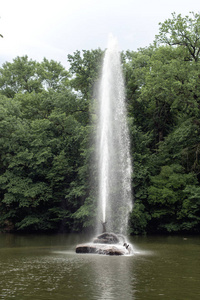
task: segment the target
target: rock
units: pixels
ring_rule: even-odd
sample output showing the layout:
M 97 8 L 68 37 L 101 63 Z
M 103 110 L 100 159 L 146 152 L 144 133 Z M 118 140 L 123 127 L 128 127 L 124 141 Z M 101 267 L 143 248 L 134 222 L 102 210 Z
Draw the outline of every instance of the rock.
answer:
M 112 243 L 107 240 L 108 239 L 103 239 L 95 238 L 93 241 L 93 243 L 100 243 L 107 244 Z
M 76 253 L 92 253 L 96 254 L 113 255 L 124 255 L 131 254 L 132 252 L 132 248 L 126 243 L 125 238 L 123 235 L 117 235 L 113 233 L 104 232 L 96 237 L 93 241 L 92 243 L 80 244 L 76 246 Z
M 112 244 L 117 244 L 119 243 L 119 239 L 116 234 L 112 233 L 104 232 L 106 233 L 103 233 L 97 236 L 96 240 L 95 238 L 93 242 L 96 243 Z
M 80 244 L 76 246 L 76 253 L 91 253 L 96 254 L 113 255 L 123 255 L 128 254 L 128 253 L 125 248 L 120 245 L 113 245 L 99 244 L 90 243 L 86 244 Z

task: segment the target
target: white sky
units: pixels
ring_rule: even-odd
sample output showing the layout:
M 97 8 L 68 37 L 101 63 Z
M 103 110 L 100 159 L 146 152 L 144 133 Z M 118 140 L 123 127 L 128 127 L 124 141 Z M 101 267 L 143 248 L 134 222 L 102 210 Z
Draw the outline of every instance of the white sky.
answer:
M 141 47 L 145 47 L 152 43 L 159 28 L 158 23 L 162 22 L 171 17 L 172 12 L 180 13 L 184 16 L 193 10 L 196 14 L 200 12 L 200 0 L 2 0 L 0 7 L 0 33 L 5 37 L 0 39 L 0 65 L 6 61 L 12 61 L 15 57 L 26 55 L 31 59 L 41 61 L 44 57 L 55 60 L 62 63 L 66 67 L 68 66 L 67 59 L 67 54 L 71 54 L 77 50 L 89 50 L 98 48 L 105 49 L 107 44 L 107 39 L 110 32 L 118 39 L 121 50 L 136 50 Z

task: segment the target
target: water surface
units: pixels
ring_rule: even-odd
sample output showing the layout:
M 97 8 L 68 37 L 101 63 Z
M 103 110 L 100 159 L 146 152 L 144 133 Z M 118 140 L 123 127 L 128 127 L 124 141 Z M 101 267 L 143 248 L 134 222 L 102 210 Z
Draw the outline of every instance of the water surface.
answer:
M 158 299 L 183 300 L 200 300 L 200 237 L 134 237 L 130 239 L 136 253 L 132 256 L 116 257 L 85 254 L 76 254 L 74 250 L 76 245 L 81 242 L 87 242 L 89 237 L 81 235 L 22 235 L 0 234 L 0 299 L 17 299 L 21 300 L 26 299 L 34 300 L 47 299 L 83 299 L 87 300 L 100 299 L 106 300 L 111 299 L 141 300 L 145 299 L 152 300 Z

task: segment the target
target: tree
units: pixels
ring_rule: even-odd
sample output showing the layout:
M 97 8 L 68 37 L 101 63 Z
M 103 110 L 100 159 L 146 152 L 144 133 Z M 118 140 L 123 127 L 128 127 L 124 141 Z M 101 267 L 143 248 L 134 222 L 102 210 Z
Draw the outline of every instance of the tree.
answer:
M 162 23 L 160 25 L 159 35 L 155 36 L 157 41 L 172 46 L 180 46 L 187 51 L 187 59 L 192 60 L 198 61 L 200 52 L 200 13 L 196 14 L 192 11 L 189 16 L 182 17 L 181 14 L 177 15 L 174 12 L 172 15 L 172 19 L 169 19 Z
M 162 166 L 160 174 L 155 176 L 151 177 L 151 183 L 152 183 L 149 187 L 149 199 L 151 219 L 149 226 L 151 230 L 155 232 L 158 231 L 171 232 L 184 231 L 195 229 L 193 228 L 197 229 L 197 222 L 192 223 L 195 217 L 192 218 L 192 222 L 190 224 L 189 209 L 189 199 L 193 199 L 194 195 L 192 189 L 198 190 L 197 181 L 195 175 L 191 173 L 186 174 L 182 166 L 173 164 L 174 165 L 170 165 Z M 196 212 L 198 215 L 200 211 L 199 198 L 196 207 L 196 211 L 194 211 L 194 216 Z M 185 219 L 184 223 L 189 225 L 185 226 L 183 223 L 183 215 Z M 198 225 L 199 223 L 200 219 L 196 216 L 196 222 L 198 219 Z
M 69 78 L 70 76 L 68 71 L 66 71 L 64 67 L 59 63 L 53 60 L 49 61 L 45 58 L 44 58 L 42 62 L 38 66 L 38 74 L 42 81 L 42 84 L 45 89 L 52 89 L 55 91 L 64 87 L 69 86 Z
M 0 164 L 1 168 L 0 175 L 0 209 L 2 213 L 0 220 L 1 227 L 9 226 L 14 230 L 71 230 L 82 227 L 77 222 L 74 214 L 84 202 L 84 200 L 87 196 L 87 165 L 83 155 L 87 148 L 86 144 L 88 139 L 87 121 L 85 118 L 85 103 L 75 95 L 68 88 L 59 92 L 49 91 L 44 91 L 41 93 L 27 93 L 23 94 L 19 93 L 12 99 L 1 96 L 0 111 L 0 130 L 1 134 L 0 143 Z
M 73 76 L 73 78 L 71 82 L 73 88 L 78 92 L 79 90 L 85 99 L 91 98 L 94 91 L 95 86 L 98 80 L 100 71 L 101 64 L 103 52 L 100 48 L 95 50 L 83 50 L 82 53 L 79 51 L 74 52 L 74 55 L 68 55 L 68 60 L 70 63 L 70 69 L 69 69 Z
M 37 73 L 37 63 L 34 61 L 30 60 L 29 61 L 27 56 L 23 56 L 25 57 L 18 57 L 14 59 L 12 63 L 7 62 L 3 64 L 2 68 L 0 68 L 0 93 L 8 97 L 13 98 L 15 94 L 21 92 L 23 93 L 28 92 L 30 93 L 34 91 L 39 93 L 42 89 L 42 84 L 40 79 Z
M 28 59 L 28 56 L 24 56 L 15 58 L 12 63 L 8 62 L 4 63 L 0 71 L 0 93 L 10 98 L 14 98 L 15 94 L 23 93 L 33 93 L 31 92 L 39 93 L 45 90 L 52 89 L 55 91 L 64 88 L 69 87 L 69 74 L 61 64 L 54 61 L 53 60 L 49 61 L 45 58 L 41 63 Z
M 147 133 L 146 134 L 142 132 L 141 128 L 140 128 L 132 123 L 130 129 L 132 141 L 132 149 L 131 147 L 132 152 L 134 172 L 133 173 L 133 181 L 134 203 L 134 207 L 131 213 L 130 218 L 130 227 L 129 231 L 133 234 L 142 234 L 147 232 L 147 228 L 149 221 L 151 217 L 148 211 L 148 188 L 151 174 L 153 171 L 153 165 L 151 162 L 151 153 L 149 147 L 150 142 L 151 144 L 151 134 Z
M 0 71 L 0 227 L 16 230 L 59 230 L 64 231 L 81 230 L 85 227 L 93 227 L 96 210 L 96 185 L 90 180 L 97 177 L 93 159 L 95 142 L 91 137 L 91 132 L 95 132 L 91 119 L 96 117 L 91 105 L 96 95 L 94 91 L 98 82 L 103 50 L 77 51 L 67 57 L 70 63 L 69 73 L 59 63 L 45 59 L 40 63 L 28 59 L 28 57 L 17 58 L 11 63 L 5 63 Z M 135 204 L 130 216 L 130 233 L 134 234 L 166 232 L 199 232 L 200 218 L 200 120 L 200 93 L 199 54 L 200 50 L 199 25 L 200 15 L 192 13 L 184 18 L 180 15 L 172 14 L 172 18 L 160 24 L 160 31 L 155 43 L 147 48 L 122 53 L 122 61 L 125 78 L 127 107 L 131 141 L 131 152 L 134 165 L 133 182 L 134 200 Z
M 172 43 L 172 35 L 166 33 L 174 29 L 172 23 L 165 22 L 166 27 L 161 27 L 161 36 L 157 36 L 157 41 L 163 42 L 145 49 L 139 49 L 137 53 L 128 52 L 124 60 L 124 67 L 127 90 L 129 116 L 134 124 L 131 128 L 132 150 L 134 161 L 134 176 L 133 181 L 135 200 L 135 206 L 131 215 L 130 224 L 132 233 L 154 232 L 198 231 L 199 219 L 199 198 L 197 194 L 200 179 L 199 174 L 199 116 L 200 100 L 199 87 L 199 64 L 197 47 L 194 58 L 183 43 Z M 190 204 L 194 209 L 194 215 L 189 208 Z M 165 36 L 169 40 L 164 40 Z

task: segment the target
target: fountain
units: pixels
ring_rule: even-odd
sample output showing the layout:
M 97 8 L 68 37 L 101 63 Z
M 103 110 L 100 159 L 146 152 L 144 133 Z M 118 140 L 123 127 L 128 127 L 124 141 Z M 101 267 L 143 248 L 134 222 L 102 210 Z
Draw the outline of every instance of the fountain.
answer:
M 120 53 L 118 47 L 117 40 L 112 36 L 110 36 L 107 49 L 104 58 L 101 78 L 99 86 L 98 99 L 98 118 L 96 144 L 96 155 L 98 163 L 98 209 L 97 230 L 99 234 L 101 230 L 101 226 L 103 226 L 103 233 L 98 235 L 94 240 L 92 244 L 78 245 L 75 252 L 88 252 L 108 254 L 125 254 L 130 252 L 130 247 L 125 239 L 128 222 L 129 214 L 132 208 L 131 177 L 132 171 L 130 153 L 130 145 L 127 122 L 126 121 L 126 110 L 125 101 L 124 82 L 121 68 Z

